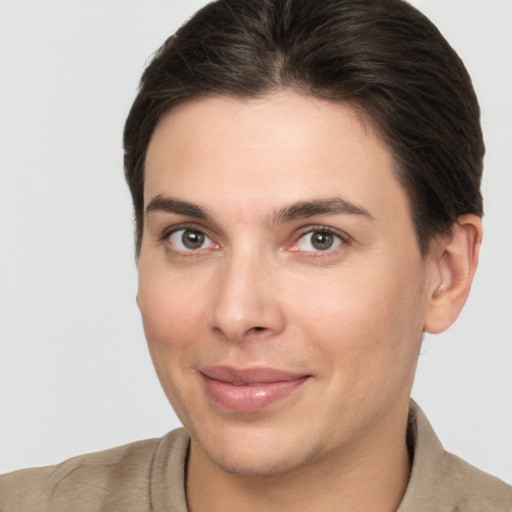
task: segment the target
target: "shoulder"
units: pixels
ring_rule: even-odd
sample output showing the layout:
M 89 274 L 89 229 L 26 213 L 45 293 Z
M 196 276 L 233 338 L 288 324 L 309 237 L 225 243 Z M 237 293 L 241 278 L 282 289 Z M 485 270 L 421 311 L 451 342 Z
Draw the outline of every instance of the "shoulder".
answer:
M 172 449 L 174 444 L 184 442 L 186 435 L 181 428 L 169 433 L 161 439 L 151 439 L 137 442 L 99 452 L 78 456 L 54 466 L 26 469 L 13 472 L 0 477 L 0 512 L 15 511 L 27 511 L 36 512 L 49 510 L 56 512 L 73 510 L 79 512 L 102 510 L 117 511 L 135 510 L 140 511 L 149 510 L 149 500 L 151 476 L 154 459 L 159 451 Z
M 450 477 L 444 479 L 447 493 L 457 496 L 454 511 L 459 512 L 512 512 L 512 486 L 495 477 L 476 468 L 455 455 L 445 452 L 444 461 L 445 470 L 444 474 Z
M 398 512 L 429 512 L 441 510 L 448 512 L 512 512 L 512 487 L 499 479 L 476 468 L 460 458 L 444 450 L 442 445 L 421 409 L 412 401 L 409 413 L 408 436 L 408 443 L 412 458 L 411 478 Z

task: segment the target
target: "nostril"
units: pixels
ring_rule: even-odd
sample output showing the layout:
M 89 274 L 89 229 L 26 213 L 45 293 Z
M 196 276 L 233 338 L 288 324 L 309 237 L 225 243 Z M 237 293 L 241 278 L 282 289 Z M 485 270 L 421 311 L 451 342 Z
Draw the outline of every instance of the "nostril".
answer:
M 250 330 L 252 330 L 256 332 L 262 331 L 266 329 L 263 327 L 255 327 Z

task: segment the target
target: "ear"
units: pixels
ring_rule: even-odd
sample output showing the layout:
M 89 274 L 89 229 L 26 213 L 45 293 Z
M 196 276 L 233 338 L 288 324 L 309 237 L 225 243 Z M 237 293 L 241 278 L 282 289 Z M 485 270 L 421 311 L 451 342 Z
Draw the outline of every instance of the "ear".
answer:
M 469 293 L 478 262 L 479 251 L 482 239 L 482 224 L 480 218 L 471 214 L 460 216 L 449 235 L 438 238 L 432 241 L 428 256 L 431 261 L 429 272 L 427 301 L 424 320 L 424 331 L 431 333 L 440 333 L 447 329 L 456 319 L 460 313 L 465 303 Z

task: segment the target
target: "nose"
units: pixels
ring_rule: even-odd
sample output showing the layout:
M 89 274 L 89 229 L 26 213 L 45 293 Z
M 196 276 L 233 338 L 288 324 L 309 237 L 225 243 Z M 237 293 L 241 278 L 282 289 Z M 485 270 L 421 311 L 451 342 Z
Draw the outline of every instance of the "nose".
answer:
M 229 260 L 223 261 L 216 278 L 216 288 L 210 316 L 210 327 L 221 337 L 231 341 L 240 342 L 249 338 L 268 339 L 282 332 L 285 327 L 285 317 L 280 301 L 280 295 L 276 280 L 276 269 L 273 269 L 270 263 L 262 258 L 244 254 L 237 257 L 233 255 Z

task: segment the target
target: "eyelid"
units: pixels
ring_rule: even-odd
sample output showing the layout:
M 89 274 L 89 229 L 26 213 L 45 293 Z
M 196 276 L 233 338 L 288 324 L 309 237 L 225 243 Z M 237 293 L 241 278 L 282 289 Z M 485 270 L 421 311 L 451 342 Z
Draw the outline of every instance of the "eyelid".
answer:
M 209 230 L 202 226 L 195 223 L 183 222 L 184 223 L 174 224 L 163 229 L 158 239 L 158 242 L 164 243 L 168 241 L 171 236 L 176 232 L 184 230 L 184 231 L 188 230 L 202 233 L 210 242 L 215 248 L 219 248 L 219 244 L 211 234 Z M 205 252 L 205 248 L 207 251 L 213 249 L 210 247 L 204 248 L 200 248 L 196 250 L 191 250 L 183 251 L 176 248 L 170 242 L 167 244 L 169 250 L 178 255 L 185 256 L 189 256 L 198 255 Z
M 194 223 L 188 222 L 184 222 L 182 223 L 174 224 L 166 227 L 162 230 L 158 238 L 158 241 L 164 241 L 171 235 L 175 232 L 181 230 L 186 230 L 197 231 L 202 233 L 209 238 L 212 239 L 210 235 L 208 230 L 204 227 Z
M 292 243 L 290 244 L 289 249 L 293 252 L 307 253 L 315 257 L 331 255 L 339 250 L 340 246 L 344 247 L 352 242 L 351 237 L 345 232 L 326 225 L 309 225 L 301 228 L 297 230 L 293 237 Z M 332 249 L 328 249 L 324 251 L 303 251 L 295 247 L 300 239 L 307 234 L 314 232 L 321 232 L 333 234 L 339 238 L 342 243 Z
M 292 237 L 291 243 L 287 244 L 286 250 L 293 252 L 309 253 L 309 255 L 318 257 L 331 255 L 339 251 L 339 246 L 344 247 L 351 244 L 353 240 L 347 233 L 333 227 L 320 224 L 316 224 L 302 227 L 296 230 Z M 324 251 L 303 251 L 295 247 L 298 241 L 305 235 L 314 231 L 321 232 L 330 233 L 340 238 L 342 243 L 338 246 L 332 249 L 328 249 Z M 181 230 L 189 230 L 201 232 L 217 247 L 221 246 L 214 236 L 211 234 L 210 230 L 202 225 L 192 222 L 184 222 L 171 225 L 163 229 L 158 237 L 157 241 L 164 243 L 174 233 Z M 185 253 L 172 248 L 174 253 L 185 255 Z M 191 253 L 200 252 L 201 248 L 196 251 L 190 251 Z

